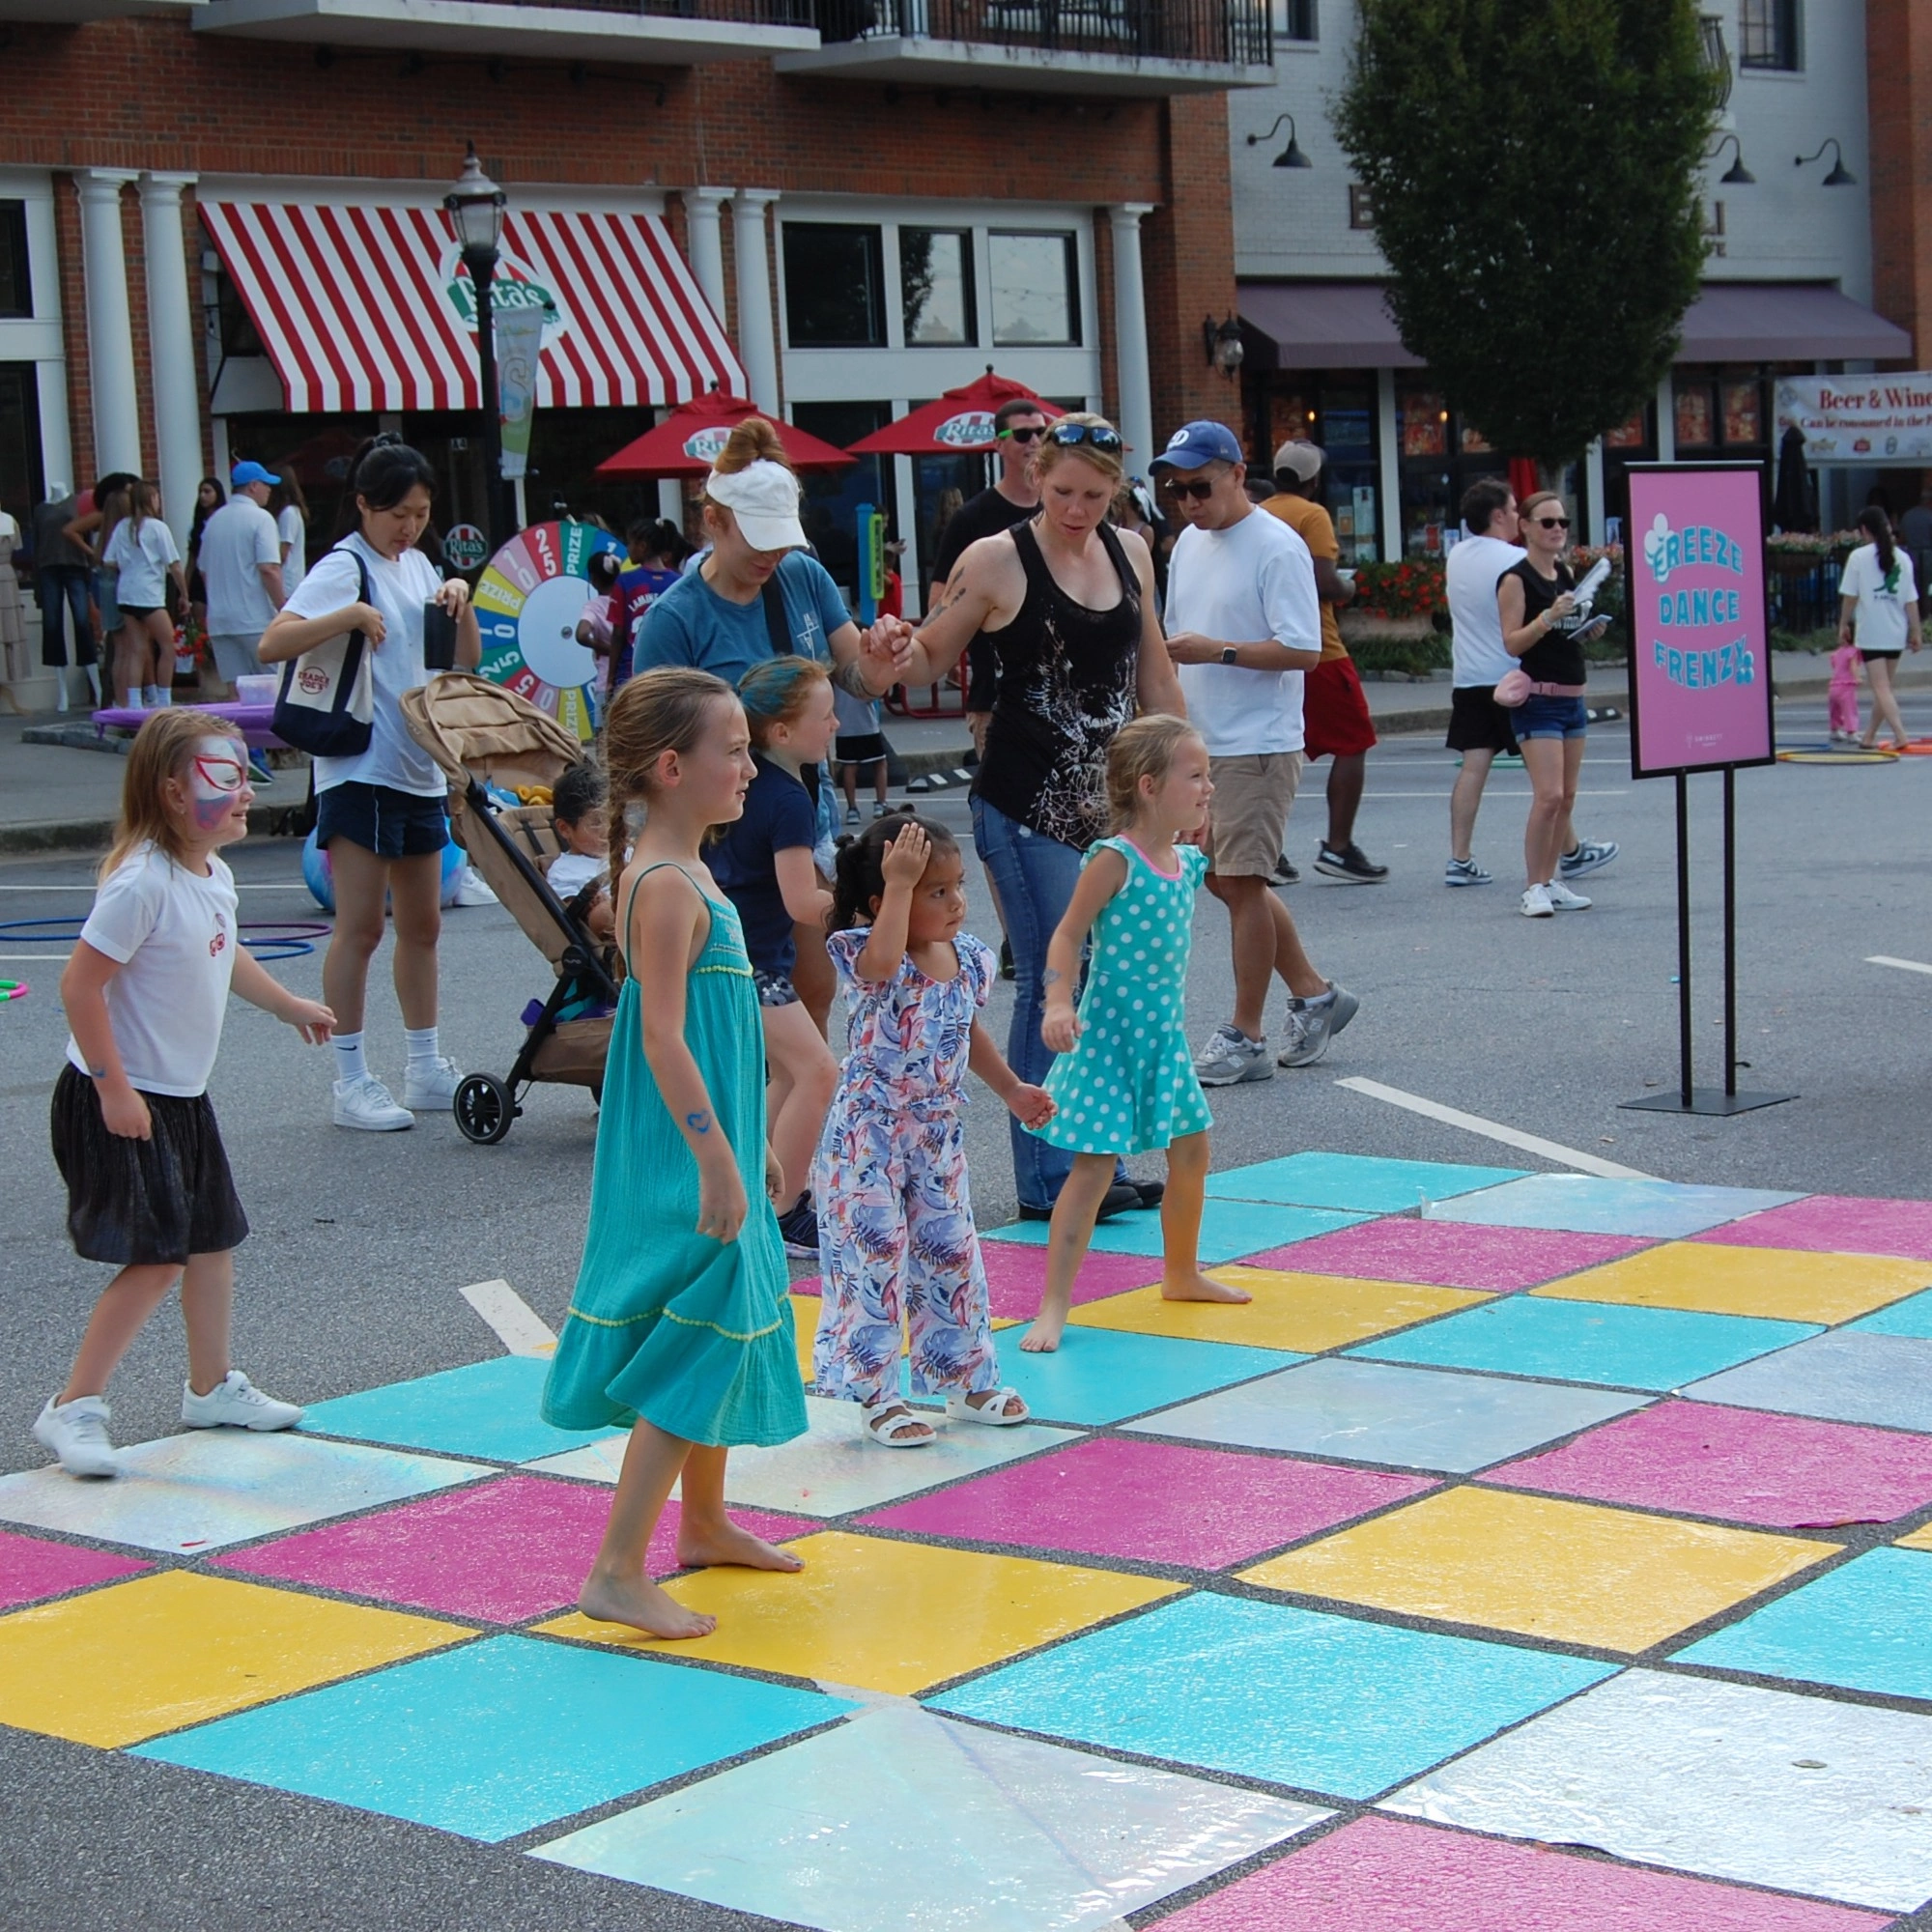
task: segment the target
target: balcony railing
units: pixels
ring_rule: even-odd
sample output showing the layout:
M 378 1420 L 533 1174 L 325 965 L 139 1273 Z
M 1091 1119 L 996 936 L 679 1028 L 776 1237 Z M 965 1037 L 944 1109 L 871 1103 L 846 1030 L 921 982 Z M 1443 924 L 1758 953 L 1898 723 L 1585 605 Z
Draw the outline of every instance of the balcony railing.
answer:
M 815 24 L 813 0 L 497 0 L 502 3 L 526 10 L 563 9 L 640 18 L 667 18 L 722 21 L 744 25 L 810 28 Z
M 1271 15 L 1266 0 L 816 0 L 815 20 L 827 45 L 867 40 L 906 39 L 974 43 L 1019 51 L 1035 50 L 1246 67 L 1266 66 L 1272 59 Z

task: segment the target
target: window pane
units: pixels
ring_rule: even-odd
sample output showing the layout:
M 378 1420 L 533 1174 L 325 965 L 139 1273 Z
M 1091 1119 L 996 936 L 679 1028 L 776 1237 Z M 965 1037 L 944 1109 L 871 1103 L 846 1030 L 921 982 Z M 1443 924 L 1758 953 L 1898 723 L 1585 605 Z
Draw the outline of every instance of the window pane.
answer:
M 1675 395 L 1675 440 L 1680 447 L 1707 447 L 1715 441 L 1715 426 L 1711 385 L 1700 381 L 1679 386 Z
M 1726 381 L 1723 385 L 1723 441 L 1728 445 L 1760 443 L 1764 440 L 1761 385 L 1755 377 Z
M 883 347 L 886 343 L 882 241 L 879 227 L 786 222 L 782 224 L 784 287 L 788 340 L 792 347 Z
M 1318 38 L 1317 0 L 1273 0 L 1273 21 L 1275 37 L 1280 40 L 1298 42 L 1315 42 Z
M 1435 457 L 1446 454 L 1448 445 L 1448 415 L 1443 397 L 1440 392 L 1403 385 L 1399 386 L 1397 396 L 1400 449 L 1403 457 Z
M 1742 0 L 1740 14 L 1740 62 L 1743 67 L 1791 71 L 1799 68 L 1797 0 Z
M 899 230 L 904 342 L 909 346 L 968 346 L 978 341 L 970 232 L 903 227 Z
M 1079 342 L 1079 303 L 1075 237 L 1069 233 L 993 233 L 989 237 L 994 344 L 1003 345 L 1075 344 Z
M 30 318 L 33 310 L 29 269 L 25 203 L 19 200 L 0 201 L 0 317 Z

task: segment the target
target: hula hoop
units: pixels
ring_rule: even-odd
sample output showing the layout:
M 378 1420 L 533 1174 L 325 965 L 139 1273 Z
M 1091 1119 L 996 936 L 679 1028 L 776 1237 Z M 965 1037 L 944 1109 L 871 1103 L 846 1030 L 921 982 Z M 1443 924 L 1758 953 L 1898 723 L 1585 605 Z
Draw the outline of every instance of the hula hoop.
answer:
M 23 980 L 0 980 L 0 1003 L 21 999 L 29 995 L 30 985 Z
M 1876 765 L 1896 762 L 1899 754 L 1890 750 L 1837 749 L 1800 747 L 1780 750 L 1776 753 L 1777 761 L 1798 764 L 1849 766 Z
M 1898 749 L 1898 754 L 1913 756 L 1925 756 L 1932 755 L 1932 738 L 1920 738 L 1908 741 L 1906 745 Z
M 270 963 L 312 954 L 317 941 L 328 938 L 334 929 L 329 924 L 302 922 L 256 922 L 243 923 L 240 929 L 241 941 L 260 962 Z M 0 942 L 56 944 L 77 943 L 84 922 L 71 916 L 0 922 Z

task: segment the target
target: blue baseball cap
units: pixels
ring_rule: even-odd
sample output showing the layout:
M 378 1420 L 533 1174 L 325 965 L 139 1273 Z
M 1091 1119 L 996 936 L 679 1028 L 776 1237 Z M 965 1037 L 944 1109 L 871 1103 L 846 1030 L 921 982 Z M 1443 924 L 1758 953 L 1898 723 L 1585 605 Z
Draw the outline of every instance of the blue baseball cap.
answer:
M 238 488 L 250 484 L 278 485 L 281 479 L 257 462 L 247 460 L 236 464 L 231 472 L 231 487 Z
M 1149 464 L 1151 471 L 1165 468 L 1193 470 L 1214 460 L 1239 465 L 1245 461 L 1243 449 L 1236 435 L 1223 424 L 1208 419 L 1186 423 L 1171 437 L 1163 451 Z

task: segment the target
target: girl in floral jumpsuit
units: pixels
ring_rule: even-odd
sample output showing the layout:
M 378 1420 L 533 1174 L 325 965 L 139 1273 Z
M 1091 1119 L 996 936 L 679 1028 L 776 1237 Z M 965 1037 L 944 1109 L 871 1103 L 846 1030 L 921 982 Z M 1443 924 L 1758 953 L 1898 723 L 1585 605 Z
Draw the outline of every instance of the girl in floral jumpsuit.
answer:
M 1030 1416 L 1022 1397 L 1000 1384 L 982 1265 L 969 1200 L 960 1112 L 969 1065 L 1028 1126 L 1044 1124 L 1054 1107 L 1042 1090 L 1019 1081 L 977 1017 L 996 976 L 995 956 L 981 941 L 960 930 L 965 909 L 962 856 L 952 835 L 937 824 L 899 814 L 879 822 L 839 851 L 828 950 L 849 999 L 849 1050 L 821 1141 L 816 1173 L 823 1298 L 813 1358 L 818 1389 L 859 1403 L 866 1435 L 884 1448 L 914 1448 L 932 1441 L 935 1431 L 902 1400 L 899 1370 L 903 1332 L 909 1327 L 912 1387 L 920 1395 L 945 1394 L 948 1417 L 998 1427 L 1015 1426 Z

